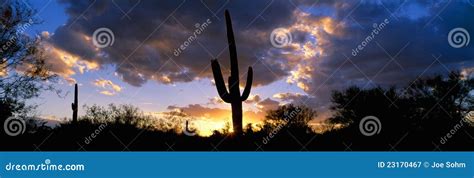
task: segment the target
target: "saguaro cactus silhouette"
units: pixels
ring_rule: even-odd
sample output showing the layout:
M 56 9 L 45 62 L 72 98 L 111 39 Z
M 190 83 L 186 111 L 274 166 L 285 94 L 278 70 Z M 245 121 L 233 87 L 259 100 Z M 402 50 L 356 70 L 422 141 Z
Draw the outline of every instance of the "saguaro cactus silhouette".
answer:
M 72 110 L 73 110 L 73 114 L 72 119 L 73 123 L 76 123 L 77 121 L 78 104 L 78 86 L 76 82 L 75 86 L 74 99 L 74 103 L 71 104 Z
M 253 72 L 252 67 L 248 68 L 247 80 L 246 85 L 242 94 L 240 94 L 239 83 L 239 76 L 237 54 L 236 45 L 234 37 L 230 15 L 226 9 L 225 14 L 227 31 L 227 35 L 229 48 L 231 67 L 231 73 L 228 79 L 228 86 L 229 90 L 226 88 L 218 61 L 215 59 L 211 61 L 213 74 L 217 90 L 219 95 L 224 102 L 231 104 L 232 110 L 232 120 L 234 133 L 238 135 L 242 134 L 242 102 L 246 100 L 250 94 L 252 83 L 253 76 Z

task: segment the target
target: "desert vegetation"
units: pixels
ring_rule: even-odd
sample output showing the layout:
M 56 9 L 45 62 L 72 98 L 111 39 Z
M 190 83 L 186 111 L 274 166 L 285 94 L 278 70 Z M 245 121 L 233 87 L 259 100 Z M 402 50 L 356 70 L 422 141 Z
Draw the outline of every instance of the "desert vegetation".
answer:
M 227 36 L 230 54 L 230 76 L 226 87 L 218 60 L 212 60 L 211 64 L 218 95 L 225 103 L 231 103 L 232 113 L 232 130 L 230 124 L 207 137 L 185 135 L 183 131 L 188 125 L 189 116 L 180 111 L 171 111 L 159 116 L 149 116 L 133 105 L 120 105 L 112 104 L 105 106 L 81 103 L 80 87 L 76 84 L 71 109 L 72 118 L 67 118 L 57 126 L 51 126 L 34 116 L 35 105 L 28 105 L 25 101 L 39 96 L 42 91 L 54 91 L 60 93 L 54 87 L 57 76 L 48 70 L 41 46 L 41 38 L 28 36 L 18 32 L 24 25 L 37 23 L 34 10 L 22 8 L 15 0 L 11 5 L 2 7 L 0 21 L 4 28 L 0 32 L 0 44 L 10 44 L 2 47 L 0 65 L 0 123 L 4 124 L 9 117 L 14 116 L 25 123 L 24 132 L 14 137 L 4 132 L 0 133 L 0 150 L 7 151 L 36 150 L 35 151 L 63 150 L 80 151 L 136 151 L 140 150 L 161 151 L 236 151 L 316 151 L 387 150 L 391 151 L 416 150 L 436 150 L 449 151 L 474 150 L 474 133 L 473 120 L 468 113 L 474 109 L 474 79 L 456 70 L 447 75 L 434 75 L 416 79 L 404 86 L 362 88 L 358 86 L 333 91 L 330 111 L 333 115 L 318 122 L 325 128 L 318 133 L 310 123 L 319 114 L 313 107 L 298 103 L 290 103 L 268 111 L 261 125 L 242 125 L 242 102 L 249 98 L 253 77 L 253 70 L 249 66 L 246 84 L 242 94 L 240 92 L 237 54 L 230 16 L 226 11 Z M 363 121 L 369 116 L 376 119 L 375 126 L 365 128 Z M 376 130 L 367 135 L 363 129 Z M 78 116 L 79 109 L 84 111 L 84 115 Z M 64 104 L 69 106 L 71 100 Z
M 473 87 L 473 79 L 466 79 L 458 73 L 453 72 L 448 76 L 435 76 L 414 81 L 409 87 L 401 88 L 384 88 L 380 87 L 364 89 L 355 86 L 342 91 L 334 91 L 332 97 L 332 106 L 333 116 L 323 121 L 326 125 L 331 126 L 339 125 L 341 127 L 327 127 L 325 132 L 319 133 L 315 132 L 308 123 L 318 114 L 315 110 L 303 105 L 288 104 L 267 112 L 264 124 L 258 126 L 246 125 L 241 136 L 230 131 L 230 126 L 217 130 L 209 137 L 193 136 L 188 136 L 182 133 L 185 121 L 189 118 L 183 113 L 176 111 L 170 112 L 160 118 L 144 114 L 140 109 L 131 105 L 117 105 L 111 104 L 106 107 L 95 105 L 83 107 L 86 114 L 80 117 L 76 124 L 72 121 L 62 123 L 57 127 L 53 128 L 47 127 L 38 123 L 34 123 L 25 134 L 15 137 L 10 137 L 2 134 L 2 150 L 34 150 L 36 145 L 42 150 L 115 150 L 119 151 L 140 150 L 158 150 L 162 151 L 171 150 L 179 151 L 190 150 L 216 150 L 220 151 L 233 150 L 289 150 L 296 151 L 319 150 L 430 150 L 437 148 L 444 150 L 472 150 L 473 123 L 464 117 L 472 108 L 473 97 L 469 94 Z M 361 133 L 359 125 L 361 119 L 367 116 L 376 116 L 380 121 L 380 133 L 372 136 L 367 136 Z M 445 141 L 441 141 L 444 135 L 452 133 L 453 128 L 457 131 Z M 96 132 L 99 127 L 101 131 L 86 143 L 85 139 Z

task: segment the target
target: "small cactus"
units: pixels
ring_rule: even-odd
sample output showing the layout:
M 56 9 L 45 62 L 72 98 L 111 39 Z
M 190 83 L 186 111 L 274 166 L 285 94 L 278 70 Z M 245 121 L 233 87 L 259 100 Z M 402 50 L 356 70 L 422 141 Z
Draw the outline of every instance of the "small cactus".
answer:
M 73 112 L 72 121 L 73 123 L 77 123 L 77 119 L 78 105 L 78 86 L 76 82 L 75 86 L 74 99 L 74 103 L 71 104 L 71 105 Z
M 237 54 L 236 46 L 232 26 L 232 24 L 229 12 L 226 9 L 225 14 L 227 31 L 227 35 L 229 48 L 231 67 L 231 74 L 228 79 L 228 86 L 229 90 L 227 90 L 218 61 L 215 59 L 211 61 L 213 74 L 217 90 L 219 95 L 223 101 L 227 103 L 231 103 L 232 113 L 232 120 L 234 133 L 237 135 L 241 135 L 243 133 L 242 122 L 242 102 L 246 100 L 250 94 L 252 83 L 253 76 L 253 72 L 252 67 L 248 68 L 247 80 L 245 88 L 242 94 L 240 94 L 239 81 L 239 76 Z

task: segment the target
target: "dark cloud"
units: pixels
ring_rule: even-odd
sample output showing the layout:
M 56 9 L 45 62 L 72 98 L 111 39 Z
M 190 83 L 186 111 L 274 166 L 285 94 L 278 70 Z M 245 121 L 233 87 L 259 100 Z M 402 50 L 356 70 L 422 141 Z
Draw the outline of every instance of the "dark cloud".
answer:
M 222 66 L 224 75 L 228 75 L 229 63 L 223 15 L 225 9 L 230 9 L 237 42 L 240 72 L 244 79 L 247 66 L 254 66 L 254 86 L 266 85 L 277 80 L 285 80 L 303 89 L 307 93 L 297 98 L 304 98 L 316 105 L 327 105 L 332 90 L 341 90 L 351 85 L 357 85 L 369 87 L 376 85 L 388 86 L 393 85 L 401 86 L 421 75 L 428 75 L 473 67 L 474 47 L 472 43 L 462 48 L 454 48 L 448 44 L 448 34 L 452 28 L 462 27 L 474 35 L 474 24 L 467 19 L 474 19 L 474 6 L 465 1 L 316 1 L 303 0 L 281 1 L 266 0 L 262 1 L 141 1 L 137 4 L 131 1 L 93 1 L 82 1 L 62 0 L 67 6 L 68 22 L 57 29 L 51 37 L 50 43 L 87 61 L 102 65 L 113 65 L 123 81 L 135 86 L 140 86 L 149 80 L 167 84 L 178 82 L 187 82 L 200 78 L 211 78 L 210 59 L 217 57 Z M 97 50 L 93 45 L 90 38 L 96 29 L 106 27 L 114 31 L 115 39 L 113 46 Z M 284 48 L 272 48 L 269 38 L 271 31 L 279 26 L 290 30 L 293 42 Z M 208 18 L 212 23 L 176 57 L 173 52 L 192 35 L 196 24 L 204 24 Z M 388 21 L 365 47 L 353 55 L 353 50 L 363 43 L 374 28 L 374 24 L 381 25 L 387 19 Z M 278 101 L 267 99 L 258 102 L 259 105 L 272 106 L 278 105 Z
M 321 101 L 329 101 L 329 94 L 331 90 L 341 90 L 351 85 L 370 87 L 375 85 L 390 86 L 403 86 L 420 75 L 445 74 L 450 70 L 459 70 L 466 68 L 473 67 L 474 48 L 472 44 L 462 48 L 453 48 L 448 42 L 448 32 L 457 27 L 463 27 L 473 35 L 474 29 L 474 24 L 464 20 L 474 18 L 474 6 L 469 5 L 466 1 L 408 1 L 404 3 L 397 1 L 374 1 L 366 2 L 349 1 L 344 4 L 336 3 L 329 6 L 338 7 L 333 18 L 341 24 L 335 30 L 344 35 L 326 35 L 322 36 L 326 42 L 319 46 L 325 50 L 324 55 L 314 58 L 316 62 L 312 63 L 315 69 L 311 74 L 311 80 L 306 82 L 309 87 L 306 92 L 315 96 Z M 368 42 L 366 47 L 354 56 L 352 51 L 365 40 L 367 36 L 371 34 L 374 24 L 380 25 L 386 18 L 389 22 L 375 37 L 372 41 Z M 320 17 L 311 17 L 316 19 Z
M 148 80 L 154 80 L 162 83 L 187 82 L 191 81 L 197 77 L 212 77 L 209 64 L 212 58 L 218 58 L 226 75 L 230 72 L 224 69 L 229 69 L 228 52 L 226 47 L 227 41 L 225 33 L 224 9 L 229 9 L 231 13 L 237 42 L 241 74 L 245 74 L 248 65 L 254 67 L 254 85 L 265 85 L 282 78 L 288 74 L 285 68 L 273 61 L 258 60 L 256 56 L 263 54 L 271 46 L 267 39 L 271 29 L 281 25 L 287 25 L 291 19 L 292 7 L 283 2 L 267 1 L 171 1 L 140 1 L 136 3 L 131 1 L 76 1 L 62 0 L 67 6 L 66 12 L 69 16 L 68 22 L 55 31 L 51 41 L 57 47 L 88 60 L 104 65 L 112 65 L 116 67 L 116 71 L 126 83 L 136 86 L 140 86 Z M 97 50 L 90 39 L 95 30 L 103 27 L 109 28 L 113 31 L 115 38 L 113 46 Z M 178 57 L 174 56 L 174 50 L 180 47 L 195 31 L 195 25 L 206 23 L 208 18 L 211 23 L 203 31 Z M 171 56 L 174 61 L 168 61 Z
M 326 101 L 320 102 L 322 101 L 318 98 L 314 96 L 305 94 L 297 93 L 292 93 L 288 92 L 286 93 L 278 93 L 273 95 L 273 99 L 274 98 L 278 100 L 282 102 L 280 103 L 286 104 L 305 105 L 316 110 L 316 111 L 321 112 L 328 110 L 328 106 Z
M 307 94 L 293 93 L 288 92 L 286 93 L 278 93 L 273 95 L 273 97 L 287 103 L 299 104 L 303 104 L 313 106 L 313 107 L 317 106 L 317 101 L 315 97 L 306 95 Z
M 273 100 L 269 98 L 266 98 L 266 99 L 259 102 L 258 102 L 256 106 L 263 111 L 273 110 L 277 108 L 278 108 L 278 107 L 280 103 L 277 101 Z

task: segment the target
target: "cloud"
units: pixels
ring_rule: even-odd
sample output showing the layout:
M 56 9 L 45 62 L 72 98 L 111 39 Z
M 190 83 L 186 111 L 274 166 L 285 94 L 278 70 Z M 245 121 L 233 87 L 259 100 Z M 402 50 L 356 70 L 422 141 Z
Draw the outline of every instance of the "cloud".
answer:
M 461 74 L 464 78 L 468 79 L 469 78 L 474 78 L 474 67 L 469 67 L 471 68 L 464 68 L 461 70 Z
M 284 93 L 277 93 L 273 95 L 273 98 L 275 98 L 279 100 L 283 103 L 290 103 L 298 105 L 305 105 L 310 107 L 319 111 L 322 111 L 327 110 L 327 106 L 322 103 L 315 97 L 311 95 L 298 93 L 293 93 L 288 92 Z
M 257 103 L 261 101 L 261 97 L 257 94 L 252 94 L 247 98 L 248 99 L 244 101 L 244 103 L 249 104 L 253 104 Z M 210 98 L 208 103 L 207 104 L 217 105 L 220 104 L 225 104 L 225 103 L 220 97 L 216 96 L 217 97 Z
M 257 94 L 253 95 L 250 95 L 244 103 L 250 104 L 255 103 L 257 103 L 261 101 L 261 97 Z
M 93 82 L 93 86 L 94 85 L 102 89 L 103 90 L 99 93 L 109 96 L 117 95 L 116 94 L 121 92 L 123 88 L 118 85 L 113 83 L 112 81 L 104 79 L 97 79 Z
M 257 108 L 258 108 L 263 111 L 272 110 L 276 109 L 276 107 L 277 109 L 280 103 L 277 101 L 273 100 L 269 98 L 264 99 L 266 100 L 261 101 L 256 104 Z
M 218 104 L 223 104 L 225 103 L 220 97 L 216 96 L 217 97 L 209 98 L 209 102 L 207 104 L 217 105 Z
M 117 73 L 122 80 L 134 86 L 141 86 L 148 80 L 153 80 L 165 84 L 172 84 L 178 82 L 189 82 L 197 78 L 213 78 L 209 67 L 211 59 L 218 58 L 222 66 L 224 75 L 229 75 L 229 57 L 226 47 L 227 41 L 225 32 L 224 9 L 229 9 L 231 13 L 238 47 L 239 67 L 242 75 L 248 66 L 253 66 L 254 74 L 254 86 L 266 85 L 282 78 L 289 74 L 282 59 L 259 59 L 271 47 L 268 38 L 272 28 L 278 24 L 285 24 L 291 17 L 293 8 L 289 7 L 287 3 L 268 1 L 251 2 L 252 8 L 247 7 L 250 1 L 226 1 L 210 3 L 202 1 L 168 1 L 164 2 L 152 1 L 141 1 L 136 4 L 129 1 L 115 1 L 115 5 L 107 0 L 91 4 L 68 0 L 64 1 L 69 19 L 65 25 L 58 28 L 51 37 L 50 43 L 61 49 L 77 56 L 81 56 L 83 60 L 96 63 L 100 65 L 114 65 Z M 92 45 L 92 35 L 95 30 L 102 27 L 109 28 L 114 34 L 114 44 L 106 48 L 97 48 Z M 207 21 L 212 21 L 207 28 L 177 57 L 173 55 L 174 51 L 190 37 L 196 29 L 194 24 L 201 24 Z M 125 9 L 129 13 L 125 16 L 121 12 Z
M 283 100 L 293 100 L 309 96 L 311 103 L 317 107 L 327 106 L 330 101 L 330 93 L 334 90 L 342 90 L 352 85 L 358 85 L 363 87 L 403 85 L 421 75 L 427 75 L 473 67 L 474 45 L 458 48 L 451 47 L 447 41 L 449 30 L 460 26 L 473 34 L 474 25 L 465 20 L 474 18 L 474 8 L 465 1 L 340 1 L 319 1 L 315 3 L 309 0 L 277 1 L 268 0 L 262 1 L 222 1 L 209 3 L 202 1 L 141 1 L 136 4 L 130 1 L 118 1 L 114 4 L 108 1 L 96 1 L 92 4 L 69 0 L 63 0 L 69 19 L 65 25 L 60 27 L 50 36 L 48 43 L 58 50 L 79 58 L 86 63 L 98 66 L 113 65 L 120 79 L 134 86 L 142 86 L 148 79 L 164 84 L 171 84 L 205 78 L 212 79 L 209 59 L 218 58 L 226 78 L 229 74 L 229 59 L 223 14 L 223 9 L 229 9 L 232 17 L 238 52 L 240 74 L 245 78 L 246 67 L 253 66 L 254 72 L 254 86 L 264 86 L 276 81 L 283 80 L 302 89 L 305 95 L 279 96 Z M 95 30 L 103 27 L 110 28 L 114 32 L 115 42 L 111 47 L 97 48 L 92 43 L 92 35 Z M 273 47 L 270 42 L 270 35 L 275 28 L 284 28 L 291 34 L 292 42 L 281 48 Z M 196 24 L 203 24 L 208 19 L 212 22 L 178 57 L 172 53 L 194 33 Z M 374 31 L 374 24 L 380 25 L 386 18 L 389 22 L 354 56 L 353 51 Z M 265 108 L 277 106 L 277 101 L 268 98 L 262 101 L 256 101 L 258 106 Z M 70 70 L 59 70 L 66 75 L 72 75 Z M 67 63 L 61 59 L 56 62 Z M 124 16 L 123 11 L 130 12 Z M 218 99 L 211 99 L 218 103 Z
M 50 36 L 49 32 L 45 31 L 41 33 L 41 38 L 45 40 L 40 43 L 42 47 L 43 51 L 42 57 L 46 59 L 45 61 L 46 65 L 51 72 L 61 77 L 71 84 L 77 82 L 72 76 L 78 73 L 82 74 L 86 71 L 96 70 L 99 68 L 98 64 L 92 61 L 88 61 L 82 60 L 79 56 L 69 53 L 69 52 L 56 47 L 49 42 Z
M 110 91 L 104 90 L 102 91 L 101 91 L 98 93 L 108 96 L 114 96 L 115 94 L 115 93 Z
M 227 109 L 207 107 L 203 106 L 199 104 L 191 104 L 182 107 L 180 106 L 168 106 L 167 109 L 170 110 L 177 110 L 184 113 L 187 117 L 198 119 L 196 120 L 204 119 L 216 122 L 232 122 L 232 117 L 231 110 Z M 265 117 L 265 112 L 256 112 L 244 109 L 243 116 L 243 124 L 250 123 L 261 123 Z
M 346 1 L 328 2 L 324 1 L 315 5 L 312 9 L 302 13 L 294 13 L 298 20 L 286 27 L 298 40 L 294 40 L 291 54 L 298 54 L 298 51 L 303 51 L 295 61 L 297 64 L 286 82 L 295 84 L 309 95 L 318 98 L 317 105 L 329 105 L 331 90 L 342 90 L 352 85 L 356 85 L 364 87 L 372 87 L 376 85 L 386 86 L 404 86 L 410 81 L 421 75 L 431 75 L 437 73 L 445 74 L 451 70 L 459 70 L 474 66 L 472 59 L 474 55 L 474 45 L 470 45 L 463 48 L 454 48 L 448 44 L 448 34 L 451 29 L 461 27 L 473 33 L 474 25 L 462 19 L 474 17 L 473 7 L 468 5 L 466 1 L 434 1 L 430 2 L 412 1 L 401 2 L 389 1 Z M 370 42 L 365 42 L 366 46 L 355 55 L 353 51 L 374 31 L 374 24 L 378 26 L 383 23 L 386 18 L 388 22 L 383 29 L 379 29 L 377 33 Z M 304 52 L 309 45 L 310 52 Z M 319 12 L 329 12 L 324 14 Z
M 0 64 L 0 77 L 4 77 L 8 75 L 8 71 L 6 67 L 7 65 L 8 64 L 4 61 L 1 61 Z
M 273 95 L 273 97 L 284 101 L 294 101 L 299 99 L 303 96 L 305 95 L 298 93 L 291 93 L 287 92 L 289 93 L 278 93 Z

